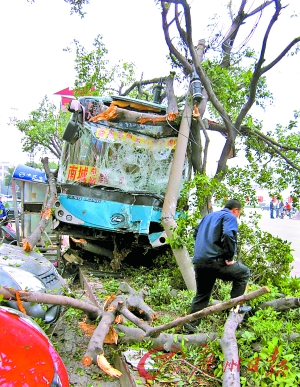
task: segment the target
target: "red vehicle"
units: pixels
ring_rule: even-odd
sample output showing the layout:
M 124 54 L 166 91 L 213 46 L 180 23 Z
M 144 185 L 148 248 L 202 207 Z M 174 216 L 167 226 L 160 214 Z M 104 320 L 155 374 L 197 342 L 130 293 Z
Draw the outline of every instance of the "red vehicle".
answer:
M 40 387 L 46 386 L 53 387 L 69 387 L 68 375 L 64 363 L 43 331 L 32 319 L 18 311 L 7 307 L 0 307 L 0 386 L 27 387 L 35 386 Z

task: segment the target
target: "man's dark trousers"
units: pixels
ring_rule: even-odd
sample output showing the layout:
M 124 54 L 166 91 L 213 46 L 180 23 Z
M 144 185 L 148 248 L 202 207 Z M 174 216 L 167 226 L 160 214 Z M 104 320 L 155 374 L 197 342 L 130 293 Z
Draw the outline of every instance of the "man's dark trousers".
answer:
M 250 270 L 243 264 L 236 262 L 231 265 L 226 265 L 224 258 L 209 258 L 207 259 L 201 259 L 196 263 L 194 265 L 196 284 L 196 294 L 192 302 L 189 314 L 199 311 L 208 306 L 209 301 L 215 282 L 217 278 L 227 281 L 232 281 L 231 299 L 244 294 L 250 274 Z M 199 320 L 192 322 L 193 325 L 198 325 Z

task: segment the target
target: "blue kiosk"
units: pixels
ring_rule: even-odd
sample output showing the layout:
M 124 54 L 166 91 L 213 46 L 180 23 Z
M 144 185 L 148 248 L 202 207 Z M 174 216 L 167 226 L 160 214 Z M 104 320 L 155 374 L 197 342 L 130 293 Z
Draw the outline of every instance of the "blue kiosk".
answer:
M 36 226 L 39 220 L 40 214 L 46 203 L 49 191 L 49 187 L 47 181 L 47 177 L 45 172 L 28 166 L 19 164 L 14 170 L 12 178 L 12 189 L 14 205 L 15 218 L 16 232 L 19 246 L 21 240 L 30 234 Z M 18 214 L 17 203 L 17 196 L 21 196 L 21 215 Z M 17 192 L 16 180 L 19 182 L 20 191 Z

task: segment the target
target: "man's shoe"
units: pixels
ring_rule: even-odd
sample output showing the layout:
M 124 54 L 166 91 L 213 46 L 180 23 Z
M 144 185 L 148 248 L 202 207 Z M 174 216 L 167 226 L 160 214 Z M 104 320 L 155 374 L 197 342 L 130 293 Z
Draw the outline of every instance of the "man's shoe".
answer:
M 238 310 L 238 313 L 247 313 L 251 311 L 252 309 L 252 307 L 245 305 L 244 306 L 240 306 Z
M 189 334 L 198 333 L 198 331 L 196 327 L 191 324 L 188 323 L 186 324 L 182 327 L 184 329 L 181 331 L 185 334 Z

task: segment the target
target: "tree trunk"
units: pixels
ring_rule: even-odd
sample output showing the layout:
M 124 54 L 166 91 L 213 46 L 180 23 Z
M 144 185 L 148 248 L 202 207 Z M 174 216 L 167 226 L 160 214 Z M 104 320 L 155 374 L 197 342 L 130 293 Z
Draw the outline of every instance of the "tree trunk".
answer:
M 167 188 L 162 211 L 162 224 L 169 239 L 172 239 L 172 231 L 177 225 L 175 219 L 175 215 L 179 193 L 182 173 L 184 164 L 189 134 L 190 122 L 192 114 L 192 108 L 189 101 L 187 99 L 183 114 L 179 132 L 178 139 L 175 151 Z M 174 255 L 188 290 L 195 290 L 196 288 L 194 273 L 190 257 L 186 247 L 182 247 L 181 249 L 172 249 Z
M 292 308 L 298 308 L 300 305 L 300 297 L 295 297 L 293 298 L 281 298 L 259 304 L 259 308 L 263 309 L 265 308 L 272 307 L 274 310 L 279 311 L 283 311 L 288 310 Z
M 49 221 L 52 217 L 52 209 L 57 196 L 57 192 L 55 183 L 55 179 L 53 175 L 50 170 L 48 163 L 48 158 L 46 157 L 41 160 L 48 178 L 49 185 L 50 191 L 50 195 L 47 201 L 45 208 L 41 214 L 41 218 L 37 226 L 30 236 L 23 239 L 23 251 L 29 252 L 33 250 L 33 248 L 41 238 L 41 236 L 47 226 Z
M 88 121 L 93 122 L 103 121 L 120 122 L 128 122 L 142 124 L 151 124 L 152 126 L 159 125 L 159 126 L 164 125 L 168 125 L 168 121 L 174 121 L 178 116 L 179 112 L 169 112 L 165 115 L 161 115 L 145 113 L 141 112 L 130 111 L 118 107 L 112 103 L 103 113 L 93 117 Z
M 162 213 L 162 224 L 169 239 L 172 239 L 172 229 L 176 228 L 175 215 L 180 188 L 181 179 L 190 132 L 191 127 L 192 115 L 193 110 L 190 92 L 188 90 L 185 108 L 182 117 L 178 138 L 166 193 Z M 196 284 L 190 256 L 185 246 L 180 249 L 172 249 L 174 255 L 186 285 L 188 290 L 196 290 Z M 203 56 L 205 41 L 201 39 L 196 49 L 199 62 L 203 60 Z M 205 102 L 200 102 L 202 114 L 204 111 Z M 193 164 L 194 166 L 198 165 L 194 159 Z M 201 156 L 201 152 L 197 152 L 197 156 Z
M 121 343 L 143 342 L 147 338 L 154 348 L 162 346 L 166 352 L 172 352 L 176 348 L 181 348 L 182 342 L 186 347 L 199 346 L 217 338 L 217 334 L 212 332 L 208 334 L 178 335 L 167 334 L 162 332 L 169 329 L 214 313 L 227 309 L 251 299 L 255 298 L 269 291 L 267 286 L 236 298 L 211 306 L 191 315 L 176 319 L 172 322 L 161 326 L 152 327 L 152 322 L 157 318 L 157 314 L 144 302 L 144 289 L 137 294 L 125 281 L 120 284 L 121 293 L 117 296 L 113 295 L 107 298 L 100 307 L 65 296 L 11 289 L 1 287 L 0 292 L 5 299 L 18 300 L 18 307 L 22 309 L 22 301 L 62 305 L 82 310 L 94 319 L 100 318 L 98 325 L 89 325 L 82 321 L 79 326 L 83 331 L 88 329 L 92 334 L 85 354 L 82 361 L 86 367 L 95 362 L 102 371 L 115 378 L 119 378 L 123 374 L 108 363 L 104 355 L 103 344 L 116 344 L 119 340 L 117 331 L 126 334 L 119 338 Z M 223 387 L 239 387 L 239 370 L 238 351 L 235 336 L 235 331 L 238 325 L 243 320 L 243 315 L 231 312 L 225 325 L 224 334 L 221 340 L 221 344 L 225 357 Z M 124 319 L 131 321 L 137 328 L 130 327 L 123 325 Z
M 218 304 L 207 307 L 199 311 L 189 315 L 177 319 L 171 322 L 164 325 L 159 326 L 152 328 L 148 331 L 146 331 L 145 336 L 153 337 L 158 335 L 161 332 L 165 330 L 170 329 L 176 326 L 180 326 L 185 324 L 199 319 L 205 316 L 231 308 L 236 305 L 244 303 L 244 302 L 260 296 L 264 294 L 269 292 L 269 288 L 265 286 L 261 288 L 251 292 L 229 300 L 222 302 Z
M 242 321 L 244 316 L 243 314 L 238 314 L 231 312 L 226 322 L 224 327 L 224 331 L 223 335 L 221 339 L 221 345 L 224 356 L 223 377 L 223 387 L 240 387 L 240 363 L 238 351 L 238 346 L 235 333 L 238 326 Z

